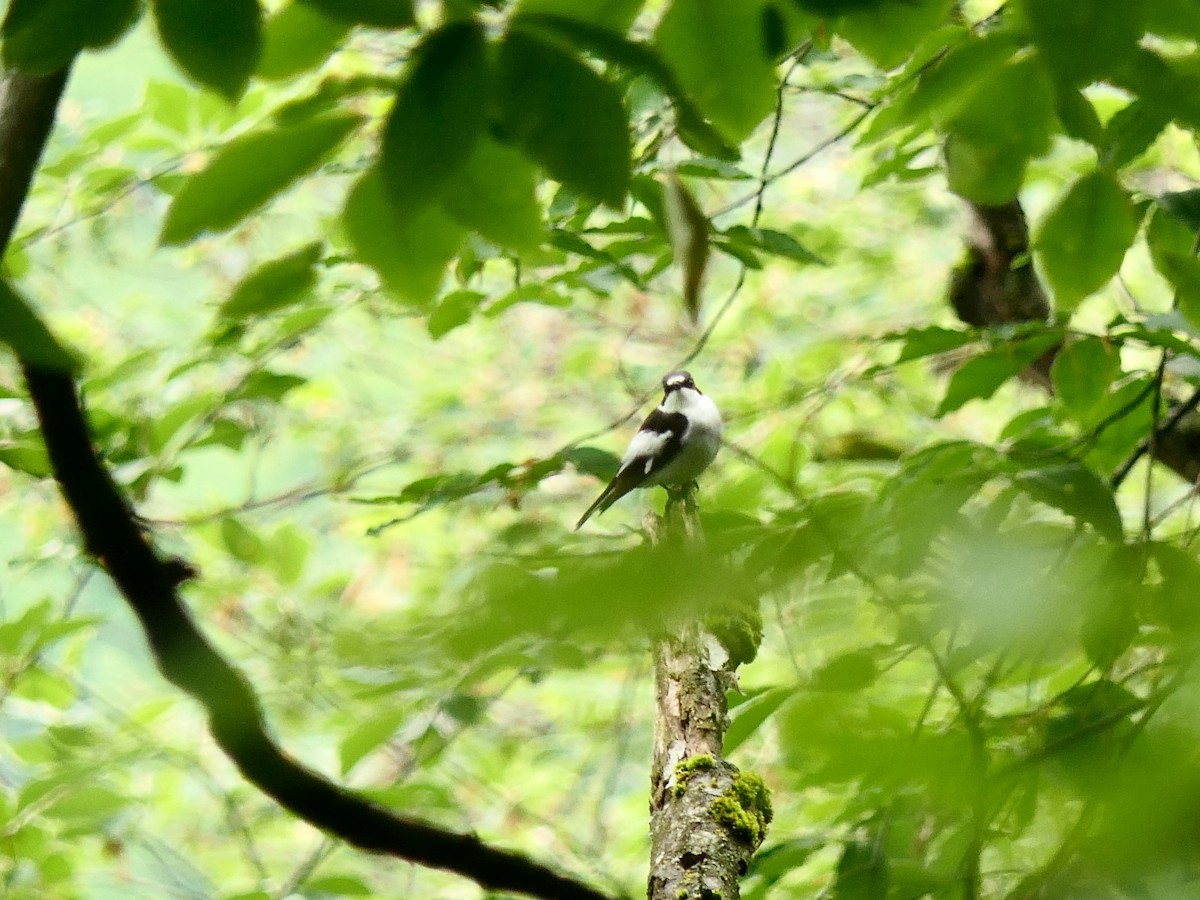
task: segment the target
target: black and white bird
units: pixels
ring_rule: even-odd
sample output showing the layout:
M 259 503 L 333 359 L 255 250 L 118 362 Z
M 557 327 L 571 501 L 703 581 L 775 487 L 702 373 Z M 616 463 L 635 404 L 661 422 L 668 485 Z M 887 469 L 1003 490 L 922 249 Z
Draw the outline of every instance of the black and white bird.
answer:
M 596 512 L 603 512 L 633 489 L 658 485 L 682 487 L 694 482 L 715 458 L 720 446 L 723 428 L 722 419 L 714 402 L 700 391 L 688 371 L 672 371 L 663 378 L 664 397 L 658 407 L 650 413 L 632 439 L 615 476 L 575 525 L 576 531 Z

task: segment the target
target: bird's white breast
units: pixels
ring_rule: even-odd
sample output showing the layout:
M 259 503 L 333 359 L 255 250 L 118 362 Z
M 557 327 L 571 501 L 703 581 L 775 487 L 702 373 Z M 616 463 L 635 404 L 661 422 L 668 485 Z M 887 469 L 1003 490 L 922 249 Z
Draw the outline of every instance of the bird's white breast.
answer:
M 670 392 L 662 407 L 667 412 L 680 412 L 687 417 L 688 425 L 682 440 L 682 447 L 677 457 L 650 479 L 651 483 L 658 484 L 683 485 L 695 480 L 711 464 L 720 447 L 723 430 L 723 422 L 715 403 L 707 396 L 693 389 L 683 388 Z

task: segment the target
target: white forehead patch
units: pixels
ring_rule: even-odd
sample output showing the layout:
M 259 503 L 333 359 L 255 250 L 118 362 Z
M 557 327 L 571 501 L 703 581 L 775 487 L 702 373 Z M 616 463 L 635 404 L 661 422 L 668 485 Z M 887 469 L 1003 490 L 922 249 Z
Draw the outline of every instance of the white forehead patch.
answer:
M 667 379 L 666 384 L 668 386 L 673 386 L 686 384 L 687 376 L 683 375 L 674 375 Z

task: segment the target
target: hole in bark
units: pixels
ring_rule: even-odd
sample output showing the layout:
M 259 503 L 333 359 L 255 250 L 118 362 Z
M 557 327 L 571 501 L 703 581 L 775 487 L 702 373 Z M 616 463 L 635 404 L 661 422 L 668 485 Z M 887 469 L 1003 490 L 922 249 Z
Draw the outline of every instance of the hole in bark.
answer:
M 738 861 L 738 872 L 739 876 L 743 876 L 747 873 L 748 869 L 748 862 L 744 859 Z
M 694 867 L 704 860 L 704 855 L 686 851 L 680 858 L 680 865 L 686 870 Z

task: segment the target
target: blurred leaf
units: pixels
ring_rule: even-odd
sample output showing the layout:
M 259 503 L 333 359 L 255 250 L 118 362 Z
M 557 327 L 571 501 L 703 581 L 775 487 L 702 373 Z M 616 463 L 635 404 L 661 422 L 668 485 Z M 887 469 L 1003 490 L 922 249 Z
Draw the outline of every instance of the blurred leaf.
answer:
M 229 229 L 321 164 L 363 120 L 351 114 L 313 118 L 305 123 L 255 132 L 227 142 L 203 170 L 189 177 L 170 205 L 160 239 L 165 244 L 184 244 L 206 231 L 223 231 Z
M 304 882 L 303 887 L 305 891 L 338 896 L 371 896 L 375 893 L 362 879 L 354 875 L 342 874 L 331 874 L 311 878 Z
M 677 175 L 668 172 L 664 191 L 666 219 L 675 263 L 681 271 L 683 283 L 683 296 L 685 307 L 692 321 L 698 322 L 701 299 L 701 289 L 709 256 L 709 222 L 694 197 Z
M 763 44 L 761 0 L 726 3 L 709 0 L 673 0 L 662 19 L 655 34 L 655 43 L 685 89 L 728 141 L 737 144 L 747 137 L 775 107 L 775 77 L 773 61 Z
M 474 151 L 461 172 L 452 177 L 446 187 L 443 198 L 445 209 L 455 220 L 498 245 L 524 253 L 535 251 L 545 237 L 541 208 L 535 196 L 536 178 L 533 166 L 519 153 L 484 136 L 476 142 Z
M 377 170 L 369 170 L 352 188 L 342 215 L 342 225 L 358 260 L 372 267 L 379 275 L 385 288 L 410 304 L 425 305 L 436 295 L 444 278 L 447 266 L 458 250 L 465 235 L 464 230 L 436 207 L 428 207 L 408 221 L 400 220 L 387 196 Z
M 136 22 L 141 12 L 140 0 L 10 0 L 1 30 L 4 66 L 36 74 L 46 74 L 64 67 L 81 49 L 103 47 L 114 42 Z
M 1170 121 L 1170 114 L 1157 106 L 1140 100 L 1135 100 L 1110 117 L 1104 131 L 1101 159 L 1104 165 L 1118 169 L 1137 159 L 1148 149 Z
M 952 0 L 888 0 L 868 9 L 849 9 L 837 25 L 838 32 L 882 69 L 894 68 L 905 60 L 932 29 L 942 23 L 952 4 Z
M 620 33 L 626 31 L 631 25 L 644 4 L 646 0 L 606 0 L 602 3 L 595 0 L 520 0 L 516 10 L 516 15 L 542 15 L 559 16 L 586 24 L 604 28 Z
M 838 864 L 833 893 L 834 900 L 886 900 L 888 893 L 889 876 L 886 856 L 876 843 L 849 842 L 845 844 Z
M 612 453 L 595 447 L 585 446 L 570 449 L 564 455 L 564 460 L 570 463 L 581 473 L 593 475 L 605 481 L 611 479 L 616 473 L 619 467 L 620 459 Z
M 655 83 L 661 91 L 669 97 L 674 107 L 680 139 L 692 149 L 722 161 L 735 160 L 741 158 L 738 149 L 726 142 L 695 105 L 691 93 L 681 85 L 675 74 L 652 46 L 641 42 L 631 41 L 607 28 L 570 17 L 529 12 L 514 19 L 513 27 L 548 31 L 555 39 L 568 41 L 574 46 L 611 64 L 645 76 Z
M 517 146 L 549 175 L 571 189 L 619 209 L 622 205 L 629 186 L 631 165 L 628 123 L 621 97 L 615 88 L 577 57 L 522 30 L 510 31 L 500 44 L 496 90 L 500 138 Z
M 402 28 L 415 23 L 412 0 L 301 0 L 329 17 L 347 22 L 381 28 Z
M 1089 336 L 1068 341 L 1057 353 L 1051 371 L 1055 391 L 1066 407 L 1077 413 L 1088 411 L 1097 405 L 1106 394 L 1117 367 L 1116 352 L 1104 338 Z
M 1027 159 L 1009 148 L 985 143 L 974 143 L 951 133 L 945 144 L 946 159 L 950 189 L 960 196 L 983 205 L 1001 205 L 1015 199 L 1024 181 Z
M 789 234 L 771 229 L 735 225 L 726 229 L 722 235 L 729 240 L 765 253 L 803 264 L 828 265 L 822 259 L 808 250 Z
M 1070 313 L 1083 298 L 1099 290 L 1117 273 L 1138 229 L 1138 217 L 1129 198 L 1109 173 L 1098 170 L 1082 177 L 1067 191 L 1047 217 L 1037 237 L 1035 246 L 1042 268 L 1053 289 L 1060 313 Z
M 262 561 L 266 552 L 266 545 L 259 536 L 234 517 L 226 517 L 221 521 L 220 530 L 222 541 L 227 551 L 234 557 L 240 561 L 249 564 L 255 564 Z
M 1123 536 L 1123 527 L 1112 489 L 1090 469 L 1074 463 L 1021 472 L 1014 483 L 1039 501 L 1058 509 L 1082 524 L 1090 524 L 1102 535 L 1112 541 L 1119 542 Z
M 879 674 L 877 662 L 878 651 L 874 649 L 847 652 L 828 661 L 815 673 L 811 685 L 811 689 L 823 691 L 859 691 L 873 683 Z
M 260 78 L 282 80 L 320 67 L 344 41 L 349 31 L 349 26 L 318 11 L 312 4 L 296 0 L 292 0 L 269 18 L 265 25 L 263 51 L 256 73 Z
M 80 364 L 73 354 L 60 344 L 41 321 L 26 301 L 7 280 L 0 279 L 0 341 L 13 351 L 20 360 L 33 366 L 61 372 L 74 373 L 80 368 Z
M 408 718 L 410 714 L 405 710 L 393 710 L 382 712 L 364 722 L 348 734 L 339 745 L 339 757 L 342 776 L 347 775 L 359 761 L 388 741 Z
M 241 319 L 275 311 L 299 301 L 315 286 L 317 277 L 315 267 L 322 256 L 324 248 L 322 242 L 313 242 L 289 254 L 263 263 L 238 283 L 230 296 L 220 306 L 219 315 L 226 319 Z
M 764 724 L 766 720 L 797 692 L 798 688 L 792 686 L 768 688 L 741 704 L 735 709 L 725 734 L 723 748 L 727 756 L 731 754 Z
M 262 12 L 257 0 L 208 0 L 200 4 L 192 0 L 152 0 L 160 37 L 166 49 L 185 72 L 197 82 L 218 92 L 231 101 L 237 100 L 245 90 L 251 75 L 257 66 L 262 49 Z
M 959 329 L 948 329 L 936 326 L 921 328 L 913 328 L 899 334 L 891 336 L 891 340 L 900 340 L 904 342 L 896 364 L 956 350 L 974 341 L 976 337 L 972 332 Z
M 972 399 L 991 397 L 1003 384 L 1022 371 L 1058 342 L 1062 336 L 1053 332 L 1006 344 L 970 359 L 953 374 L 944 396 L 935 413 L 939 417 L 956 410 Z
M 1157 200 L 1158 205 L 1186 226 L 1193 235 L 1200 234 L 1200 188 L 1183 191 L 1163 193 Z
M 1073 84 L 1085 84 L 1102 78 L 1121 64 L 1135 49 L 1144 29 L 1143 4 L 1138 2 L 1112 3 L 1107 0 L 1072 0 L 1068 5 L 1052 0 L 1020 0 L 1018 8 L 1028 24 L 1032 36 L 1040 51 L 1061 78 Z
M 399 222 L 405 224 L 440 195 L 449 180 L 464 168 L 483 132 L 488 78 L 483 30 L 477 21 L 450 22 L 425 37 L 413 52 L 385 126 L 378 168 Z
M 474 291 L 460 290 L 448 294 L 442 297 L 427 319 L 427 331 L 436 341 L 452 330 L 466 323 L 486 298 L 486 295 Z

